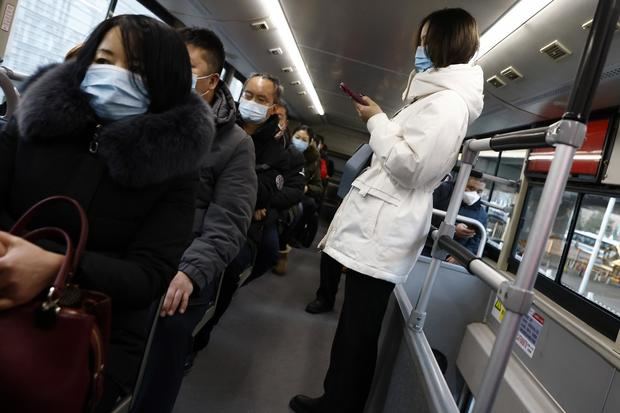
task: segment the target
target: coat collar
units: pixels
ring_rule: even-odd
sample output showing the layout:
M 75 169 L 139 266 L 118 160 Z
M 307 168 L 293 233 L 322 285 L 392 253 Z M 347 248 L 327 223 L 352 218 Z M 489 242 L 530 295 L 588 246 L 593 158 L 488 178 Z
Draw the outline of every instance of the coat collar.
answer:
M 106 124 L 98 130 L 99 154 L 107 166 L 110 176 L 121 185 L 132 187 L 142 187 L 153 184 L 197 170 L 208 154 L 215 132 L 212 111 L 193 92 L 184 103 L 161 113 L 147 113 Z M 42 72 L 34 75 L 36 80 L 29 84 L 15 115 L 21 139 L 34 142 L 78 142 L 87 148 L 94 135 L 98 121 L 89 103 L 88 97 L 80 88 L 80 82 L 75 79 L 73 63 L 44 68 Z

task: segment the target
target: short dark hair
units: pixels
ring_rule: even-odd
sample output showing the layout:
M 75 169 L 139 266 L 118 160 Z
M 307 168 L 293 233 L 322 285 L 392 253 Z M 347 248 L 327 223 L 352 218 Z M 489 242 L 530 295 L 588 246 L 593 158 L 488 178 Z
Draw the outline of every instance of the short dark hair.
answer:
M 312 141 L 315 139 L 315 135 L 313 130 L 308 125 L 304 125 L 302 124 L 295 128 L 292 134 L 292 135 L 296 135 L 294 134 L 299 131 L 304 131 L 308 134 L 311 141 Z
M 107 33 L 114 27 L 119 27 L 122 35 L 122 40 L 130 70 L 136 75 L 141 76 L 149 95 L 150 101 L 149 111 L 154 113 L 163 112 L 186 101 L 190 97 L 192 80 L 190 60 L 184 44 L 179 34 L 173 28 L 153 18 L 141 15 L 118 15 L 102 22 L 94 29 L 78 52 L 74 66 L 75 70 L 74 80 L 80 84 L 83 79 L 96 54 L 98 47 Z
M 209 67 L 212 73 L 221 73 L 223 69 L 225 61 L 225 50 L 222 42 L 218 36 L 213 31 L 204 28 L 190 27 L 179 29 L 179 32 L 185 43 L 191 45 L 204 51 L 208 56 Z
M 271 81 L 273 83 L 275 91 L 274 102 L 276 104 L 281 104 L 281 99 L 284 92 L 284 88 L 281 83 L 279 79 L 275 76 L 268 73 L 254 73 L 249 76 L 244 84 L 244 91 L 245 87 L 250 80 L 257 77 Z M 287 112 L 288 115 L 288 109 Z
M 479 46 L 479 35 L 476 20 L 466 11 L 460 8 L 447 8 L 431 13 L 422 20 L 418 29 L 417 45 L 421 45 L 421 36 L 423 25 L 429 24 L 424 41 L 425 50 L 436 69 L 456 64 L 468 63 L 478 50 Z

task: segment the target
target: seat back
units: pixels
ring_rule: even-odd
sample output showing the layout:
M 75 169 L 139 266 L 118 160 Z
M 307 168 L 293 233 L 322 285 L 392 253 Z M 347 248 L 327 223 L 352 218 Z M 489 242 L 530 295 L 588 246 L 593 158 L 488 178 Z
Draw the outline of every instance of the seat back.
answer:
M 222 287 L 224 277 L 224 273 L 219 278 L 217 291 L 215 299 L 207 309 L 204 315 L 200 321 L 195 327 L 192 333 L 192 337 L 195 337 L 198 333 L 205 325 L 214 315 L 219 298 Z

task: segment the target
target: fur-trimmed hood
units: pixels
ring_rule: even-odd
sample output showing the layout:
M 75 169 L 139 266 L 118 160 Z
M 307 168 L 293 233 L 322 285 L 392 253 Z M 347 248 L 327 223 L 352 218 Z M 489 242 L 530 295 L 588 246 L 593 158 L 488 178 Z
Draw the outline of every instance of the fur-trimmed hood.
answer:
M 191 93 L 186 102 L 161 113 L 147 113 L 108 123 L 97 129 L 99 121 L 89 103 L 89 98 L 80 88 L 80 84 L 74 77 L 73 62 L 45 68 L 34 76 L 36 80 L 29 84 L 15 115 L 21 139 L 37 142 L 82 142 L 87 149 L 97 130 L 98 153 L 107 165 L 110 176 L 121 185 L 132 187 L 143 187 L 197 170 L 208 155 L 215 133 L 214 117 L 211 111 L 196 94 Z

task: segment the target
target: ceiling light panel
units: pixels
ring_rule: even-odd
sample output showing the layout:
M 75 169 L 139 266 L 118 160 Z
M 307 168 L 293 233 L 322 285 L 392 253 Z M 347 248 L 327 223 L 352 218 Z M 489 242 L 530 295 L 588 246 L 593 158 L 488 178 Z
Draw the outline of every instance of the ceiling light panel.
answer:
M 283 10 L 278 0 L 262 0 L 263 4 L 267 11 L 271 22 L 278 34 L 283 44 L 283 48 L 291 58 L 294 66 L 298 73 L 305 88 L 310 96 L 314 108 L 319 115 L 324 115 L 324 110 L 309 74 L 291 30 Z
M 480 39 L 480 47 L 477 55 L 477 59 L 481 58 L 506 38 L 534 16 L 550 3 L 554 0 L 520 0 L 511 8 L 483 34 Z

